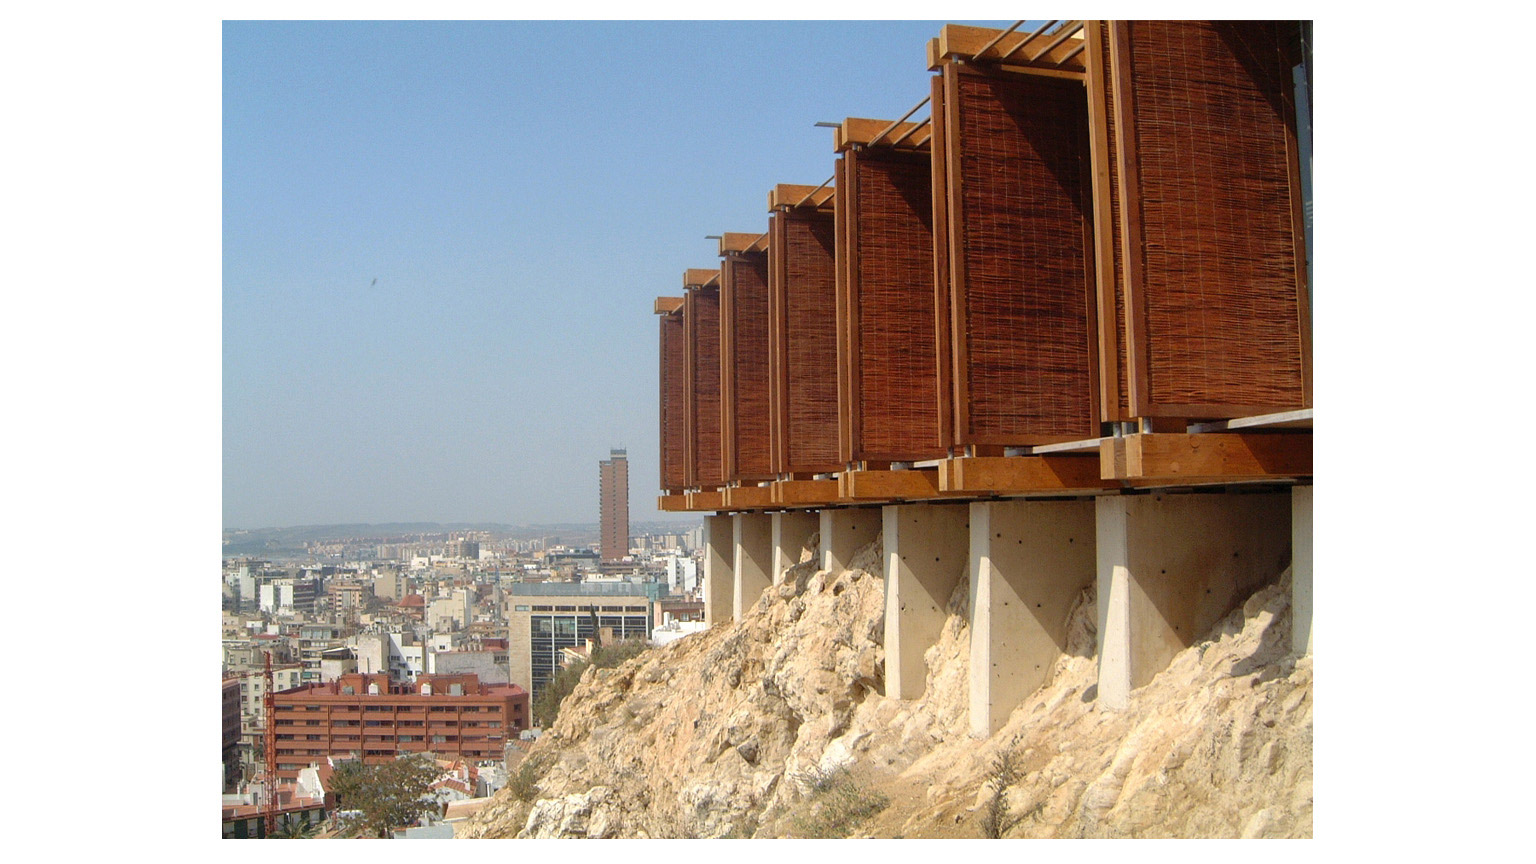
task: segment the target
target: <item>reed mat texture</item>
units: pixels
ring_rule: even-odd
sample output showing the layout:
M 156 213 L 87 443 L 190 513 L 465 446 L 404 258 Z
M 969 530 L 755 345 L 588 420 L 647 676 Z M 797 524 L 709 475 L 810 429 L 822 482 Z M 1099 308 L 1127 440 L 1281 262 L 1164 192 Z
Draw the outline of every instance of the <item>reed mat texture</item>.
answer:
M 855 176 L 852 218 L 858 250 L 858 271 L 853 277 L 854 324 L 857 329 L 859 392 L 855 394 L 860 435 L 854 443 L 854 459 L 918 460 L 942 456 L 939 433 L 932 215 L 931 167 L 927 156 L 872 149 L 848 154 L 847 160 Z
M 693 379 L 692 406 L 690 418 L 694 448 L 693 481 L 698 486 L 720 486 L 724 483 L 723 461 L 721 447 L 721 357 L 719 287 L 691 288 L 689 310 L 692 315 L 690 352 Z
M 1300 407 L 1305 403 L 1296 257 L 1284 105 L 1291 78 L 1282 36 L 1294 30 L 1294 22 L 1133 22 L 1130 33 L 1135 142 L 1141 184 L 1139 204 L 1142 214 L 1149 394 L 1152 402 Z
M 955 114 L 946 125 L 957 136 L 950 164 L 960 177 L 951 180 L 960 191 L 958 212 L 951 214 L 951 230 L 958 232 L 962 279 L 956 295 L 965 348 L 958 374 L 965 377 L 960 443 L 1027 444 L 1063 437 L 1088 437 L 1098 432 L 1092 364 L 1095 336 L 1089 310 L 1090 276 L 1087 103 L 1081 84 L 1031 76 L 989 77 L 958 73 L 952 66 L 945 73 L 956 77 L 957 99 L 947 100 Z
M 771 479 L 768 325 L 768 294 L 767 259 L 765 253 L 747 253 L 724 259 L 722 270 L 723 290 L 729 293 L 732 319 L 730 331 L 732 340 L 729 361 L 733 363 L 732 391 L 731 395 L 734 423 L 734 475 L 726 480 Z
M 835 227 L 832 215 L 805 210 L 780 213 L 785 247 L 785 281 L 787 381 L 786 470 L 791 472 L 823 469 L 838 462 L 835 249 Z
M 679 312 L 660 316 L 660 389 L 661 487 L 667 490 L 682 490 L 686 485 L 686 439 L 687 435 L 685 401 L 687 397 L 685 373 L 687 359 L 683 315 Z

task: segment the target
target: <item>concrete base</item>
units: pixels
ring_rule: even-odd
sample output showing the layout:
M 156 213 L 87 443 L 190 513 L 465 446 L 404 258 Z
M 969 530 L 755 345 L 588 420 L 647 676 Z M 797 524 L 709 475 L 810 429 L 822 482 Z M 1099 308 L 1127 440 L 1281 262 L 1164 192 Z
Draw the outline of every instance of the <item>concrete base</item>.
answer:
M 733 517 L 729 515 L 704 517 L 704 551 L 703 594 L 705 609 L 705 621 L 710 626 L 729 622 L 733 616 L 735 587 L 734 568 L 734 534 Z
M 1005 724 L 1010 714 L 1027 697 L 1045 683 L 1049 672 L 1066 647 L 1067 617 L 1077 596 L 1095 580 L 1095 505 L 1093 501 L 1009 501 L 970 503 L 969 556 L 971 622 L 970 675 L 970 724 L 973 737 L 989 737 Z
M 885 664 L 886 696 L 910 700 L 922 695 L 927 680 L 923 653 L 936 642 L 947 616 L 946 605 L 954 590 L 968 572 L 969 511 L 967 505 L 886 505 L 882 510 L 885 559 Z
M 755 604 L 772 582 L 771 576 L 773 553 L 771 515 L 762 513 L 737 513 L 732 517 L 734 521 L 734 591 L 733 620 L 740 620 L 745 610 Z
M 874 540 L 882 531 L 882 510 L 875 508 L 824 509 L 820 515 L 821 569 L 833 572 L 839 572 L 846 569 L 854 554 L 861 548 Z
M 1296 486 L 1291 491 L 1292 525 L 1292 649 L 1298 654 L 1310 655 L 1313 650 L 1312 634 L 1313 602 L 1313 540 L 1312 536 L 1313 486 Z
M 782 583 L 786 570 L 799 563 L 802 551 L 810 537 L 818 531 L 820 521 L 817 513 L 804 511 L 774 512 L 771 517 L 773 554 L 772 569 L 772 584 L 777 585 Z
M 1099 674 L 1097 703 L 1108 709 L 1127 707 L 1131 690 L 1149 682 L 1181 650 L 1190 645 L 1253 591 L 1281 573 L 1290 560 L 1291 528 L 1290 492 L 1246 494 L 1156 494 L 1100 497 L 1096 503 Z

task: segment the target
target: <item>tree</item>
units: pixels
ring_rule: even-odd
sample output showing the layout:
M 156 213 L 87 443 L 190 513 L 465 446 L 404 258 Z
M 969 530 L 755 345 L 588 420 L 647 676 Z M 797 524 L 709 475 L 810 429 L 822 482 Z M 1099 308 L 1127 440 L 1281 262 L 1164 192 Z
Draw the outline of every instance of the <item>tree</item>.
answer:
M 424 814 L 435 809 L 437 805 L 430 795 L 430 786 L 441 775 L 434 761 L 422 754 L 414 754 L 376 765 L 366 765 L 353 761 L 340 763 L 331 778 L 331 790 L 336 794 L 338 809 L 358 813 L 347 820 L 349 833 L 388 838 L 392 828 L 410 825 Z

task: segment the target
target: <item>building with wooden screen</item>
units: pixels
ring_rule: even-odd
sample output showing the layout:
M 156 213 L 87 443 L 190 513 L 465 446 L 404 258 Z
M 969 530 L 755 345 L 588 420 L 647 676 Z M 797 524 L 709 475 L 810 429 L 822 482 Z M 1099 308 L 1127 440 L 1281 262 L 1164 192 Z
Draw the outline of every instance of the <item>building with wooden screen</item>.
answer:
M 850 118 L 835 128 L 833 178 L 819 187 L 779 185 L 770 192 L 768 234 L 723 235 L 721 270 L 689 270 L 683 301 L 661 297 L 663 509 L 705 512 L 705 616 L 713 625 L 741 616 L 792 564 L 813 535 L 825 569 L 846 566 L 854 551 L 879 536 L 884 554 L 886 695 L 910 699 L 925 687 L 922 654 L 937 637 L 949 595 L 969 579 L 972 731 L 990 735 L 1037 685 L 1066 643 L 1060 620 L 1082 590 L 1095 585 L 1100 603 L 1098 700 L 1112 710 L 1252 590 L 1290 569 L 1295 650 L 1311 651 L 1311 317 L 1305 222 L 1310 123 L 1297 115 L 1310 102 L 1310 22 L 1067 22 L 999 30 L 947 24 L 927 46 L 928 95 L 898 121 Z

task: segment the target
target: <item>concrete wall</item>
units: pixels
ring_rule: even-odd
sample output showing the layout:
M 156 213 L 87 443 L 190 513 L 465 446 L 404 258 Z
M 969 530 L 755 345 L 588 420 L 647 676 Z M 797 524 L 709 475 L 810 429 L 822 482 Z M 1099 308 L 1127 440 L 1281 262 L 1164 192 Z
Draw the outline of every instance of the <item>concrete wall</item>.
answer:
M 954 589 L 966 578 L 968 565 L 969 506 L 913 504 L 884 506 L 882 515 L 885 558 L 885 602 L 886 695 L 907 700 L 922 695 L 927 674 L 922 654 L 936 642 L 947 616 L 946 606 Z
M 733 620 L 740 620 L 745 610 L 756 604 L 764 591 L 772 585 L 773 549 L 772 517 L 764 513 L 738 513 L 733 516 L 735 538 Z
M 970 718 L 972 735 L 986 738 L 1002 727 L 1013 710 L 1030 694 L 1046 683 L 1047 676 L 1066 646 L 1067 616 L 1080 593 L 1095 581 L 1095 506 L 1092 500 L 977 502 L 970 504 Z
M 1253 591 L 1282 572 L 1291 557 L 1291 501 L 1289 492 L 1244 494 L 1155 494 L 1101 497 L 1096 504 L 1096 531 L 1098 595 L 1099 704 L 1115 710 L 1127 706 L 1131 689 L 1144 685 L 1167 666 L 1174 654 L 1188 646 Z
M 1311 654 L 1313 650 L 1312 634 L 1313 614 L 1313 541 L 1312 537 L 1313 511 L 1313 486 L 1294 486 L 1292 493 L 1292 649 L 1299 654 Z
M 704 523 L 704 587 L 705 619 L 708 624 L 726 623 L 732 620 L 735 588 L 734 572 L 734 530 L 733 517 L 729 515 L 705 516 Z
M 776 585 L 781 583 L 787 570 L 798 563 L 808 540 L 819 530 L 820 521 L 818 513 L 804 511 L 775 512 L 771 515 L 773 556 L 772 567 L 772 583 Z
M 823 510 L 820 515 L 820 529 L 821 569 L 836 572 L 844 570 L 856 552 L 879 536 L 882 529 L 882 510 L 878 508 L 842 508 Z

